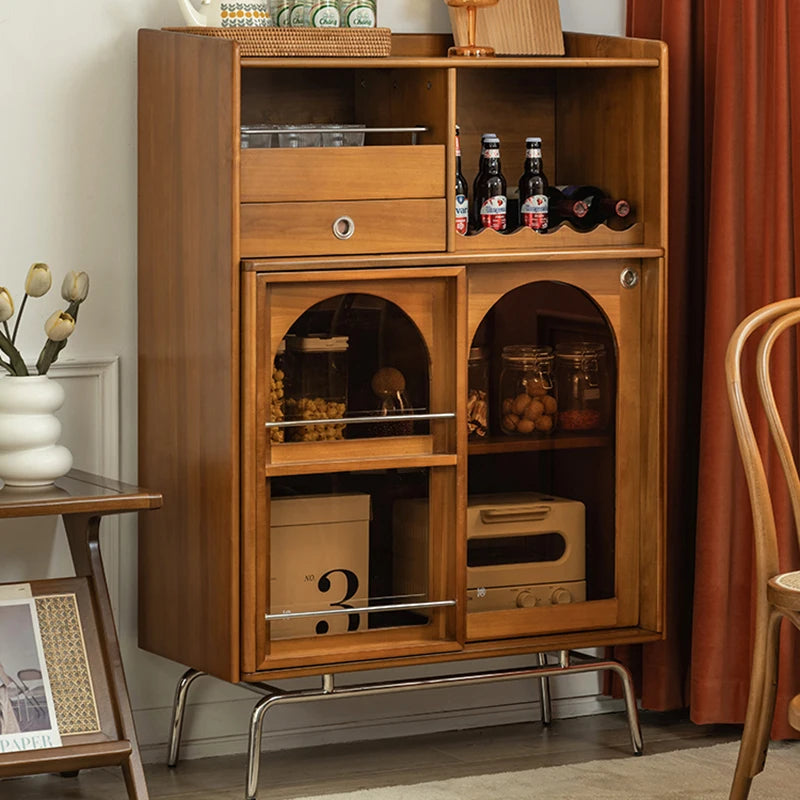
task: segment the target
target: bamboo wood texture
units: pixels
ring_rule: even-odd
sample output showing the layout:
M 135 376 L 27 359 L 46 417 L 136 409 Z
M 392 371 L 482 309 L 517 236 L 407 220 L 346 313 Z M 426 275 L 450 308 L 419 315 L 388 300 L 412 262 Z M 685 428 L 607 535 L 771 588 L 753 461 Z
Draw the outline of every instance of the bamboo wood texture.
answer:
M 498 5 L 478 9 L 475 44 L 493 47 L 497 55 L 563 55 L 565 51 L 561 25 L 560 10 L 558 0 L 502 0 Z M 455 44 L 459 46 L 468 44 L 467 8 L 450 7 L 449 11 Z
M 786 618 L 800 629 L 800 571 L 781 572 L 778 537 L 772 498 L 776 480 L 784 480 L 793 512 L 796 536 L 800 537 L 800 477 L 773 390 L 771 359 L 773 349 L 780 336 L 791 330 L 795 333 L 795 348 L 800 324 L 800 298 L 794 297 L 767 305 L 753 312 L 738 325 L 728 344 L 725 361 L 728 396 L 751 502 L 755 551 L 755 570 L 756 616 L 750 687 L 744 729 L 730 796 L 731 800 L 745 800 L 748 796 L 752 778 L 764 769 L 777 692 L 779 635 L 781 619 Z M 767 418 L 773 446 L 781 462 L 782 476 L 767 473 L 760 446 L 755 435 L 743 385 L 741 362 L 746 342 L 764 325 L 770 326 L 759 335 L 755 369 L 761 403 Z
M 239 62 L 233 42 L 174 33 L 141 31 L 139 42 L 139 474 L 144 482 L 165 488 L 166 504 L 161 514 L 140 518 L 139 559 L 139 630 L 141 646 L 234 682 L 239 676 L 239 460 L 239 371 L 238 174 Z
M 312 197 L 317 201 L 360 200 L 382 200 L 444 197 L 444 147 L 437 145 L 277 149 L 245 149 L 241 156 L 241 202 L 281 202 L 302 201 Z
M 666 50 L 660 42 L 565 33 L 565 56 L 447 59 L 447 36 L 393 36 L 393 54 L 386 58 L 242 58 L 232 42 L 150 30 L 140 38 L 140 469 L 147 482 L 164 488 L 168 501 L 159 523 L 141 523 L 141 646 L 228 680 L 251 680 L 647 641 L 661 636 L 664 608 L 664 408 L 666 237 Z M 427 591 L 437 597 L 455 595 L 458 606 L 435 611 L 430 626 L 269 642 L 269 498 L 274 478 L 402 467 L 429 467 L 436 506 L 430 520 L 439 531 L 427 554 L 435 565 Z M 278 343 L 309 308 L 334 296 L 360 292 L 384 297 L 406 312 L 420 333 L 431 357 L 430 411 L 456 411 L 456 420 L 433 421 L 426 436 L 302 443 L 271 443 L 265 425 L 270 413 L 269 379 Z M 468 443 L 466 435 L 466 354 L 480 322 L 504 295 L 537 282 L 572 286 L 592 302 L 614 338 L 617 379 L 616 431 L 611 435 Z M 493 459 L 501 471 L 507 457 L 555 465 L 551 478 L 567 497 L 570 485 L 596 503 L 604 551 L 593 568 L 602 576 L 596 599 L 569 607 L 466 614 L 466 510 L 468 472 Z M 536 132 L 544 137 L 546 171 L 551 183 L 594 183 L 633 203 L 637 223 L 627 230 L 578 233 L 565 226 L 544 237 L 529 231 L 454 235 L 454 124 L 461 124 L 465 174 L 471 182 L 481 132 L 495 129 L 504 143 L 504 171 L 513 185 L 525 137 Z M 368 138 L 365 148 L 239 151 L 239 124 L 353 122 L 379 127 L 424 124 L 428 129 L 413 148 L 406 137 Z M 350 215 L 356 231 L 344 241 L 333 235 L 333 222 Z M 640 283 L 629 291 L 618 282 L 625 267 L 637 272 Z
M 241 207 L 241 252 L 244 257 L 307 255 L 334 255 L 391 252 L 412 252 L 443 251 L 446 246 L 445 219 L 445 200 L 427 199 L 344 201 L 333 204 L 326 202 L 270 203 L 247 203 Z M 352 230 L 349 238 L 338 238 L 334 231 L 337 221 L 347 217 Z

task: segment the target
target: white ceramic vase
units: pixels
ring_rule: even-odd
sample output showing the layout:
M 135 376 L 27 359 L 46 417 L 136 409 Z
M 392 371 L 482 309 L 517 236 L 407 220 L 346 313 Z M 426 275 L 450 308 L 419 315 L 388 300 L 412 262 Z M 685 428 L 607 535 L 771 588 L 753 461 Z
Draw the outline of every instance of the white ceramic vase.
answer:
M 9 486 L 38 486 L 47 485 L 68 472 L 72 465 L 72 455 L 66 447 L 57 445 L 61 432 L 61 424 L 54 414 L 63 404 L 65 394 L 61 385 L 44 374 L 28 376 L 0 376 L 0 477 Z

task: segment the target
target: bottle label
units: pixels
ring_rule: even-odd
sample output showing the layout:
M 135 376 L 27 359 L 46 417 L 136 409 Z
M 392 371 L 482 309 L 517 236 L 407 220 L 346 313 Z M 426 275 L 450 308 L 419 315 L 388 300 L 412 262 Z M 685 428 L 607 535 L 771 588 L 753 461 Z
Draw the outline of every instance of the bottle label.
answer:
M 484 158 L 488 160 L 489 159 L 500 159 L 500 151 L 498 147 L 492 148 L 487 147 L 484 151 Z
M 535 148 L 526 148 L 526 158 L 531 159 L 535 158 L 540 159 L 542 158 L 541 149 Z
M 456 232 L 462 235 L 466 235 L 468 231 L 468 218 L 469 214 L 468 209 L 468 199 L 465 195 L 459 194 L 456 196 L 455 209 L 455 216 Z
M 530 228 L 543 231 L 548 228 L 549 206 L 548 197 L 545 195 L 534 195 L 525 199 L 521 207 L 521 213 L 523 225 Z
M 345 0 L 340 4 L 340 8 L 342 15 L 342 23 L 343 27 L 354 28 L 372 28 L 376 27 L 376 4 L 375 0 Z
M 336 0 L 315 0 L 312 5 L 309 17 L 310 27 L 317 28 L 338 28 L 340 24 L 340 16 Z
M 461 149 L 460 140 L 460 136 L 457 134 L 455 138 L 456 157 L 461 157 L 462 154 Z
M 497 195 L 489 198 L 482 203 L 480 211 L 481 221 L 484 227 L 491 228 L 498 231 L 504 231 L 506 227 L 507 203 L 507 198 L 501 195 Z

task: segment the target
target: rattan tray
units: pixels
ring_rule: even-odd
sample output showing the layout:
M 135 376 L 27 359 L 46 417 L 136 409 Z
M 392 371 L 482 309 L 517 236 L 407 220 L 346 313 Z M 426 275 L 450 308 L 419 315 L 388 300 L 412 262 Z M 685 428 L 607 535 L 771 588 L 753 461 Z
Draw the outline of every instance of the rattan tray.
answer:
M 279 57 L 294 56 L 317 57 L 389 57 L 391 50 L 391 30 L 387 28 L 356 29 L 278 28 L 273 27 L 257 28 L 233 27 L 229 28 L 207 27 L 185 27 L 181 28 L 166 28 L 165 30 L 182 32 L 228 39 L 238 42 L 242 57 Z

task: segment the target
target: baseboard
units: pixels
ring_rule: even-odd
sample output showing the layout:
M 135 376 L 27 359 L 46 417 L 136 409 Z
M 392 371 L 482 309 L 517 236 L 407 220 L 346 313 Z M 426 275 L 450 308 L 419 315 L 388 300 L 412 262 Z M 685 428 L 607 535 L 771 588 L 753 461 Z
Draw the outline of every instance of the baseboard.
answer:
M 268 752 L 329 744 L 420 735 L 445 731 L 488 727 L 533 721 L 541 718 L 541 707 L 538 700 L 475 708 L 428 712 L 416 712 L 368 721 L 357 719 L 291 728 L 281 726 L 276 730 L 270 730 L 269 719 L 265 721 L 262 750 Z M 202 738 L 184 738 L 181 745 L 181 759 L 192 759 L 244 753 L 247 749 L 247 729 L 254 698 L 223 703 L 226 714 L 231 711 L 240 715 L 242 734 Z M 606 697 L 594 695 L 552 700 L 553 724 L 559 719 L 624 711 L 624 702 Z M 156 714 L 164 723 L 163 731 L 167 733 L 170 709 L 150 709 L 137 712 L 137 728 L 147 728 Z M 141 745 L 143 761 L 150 763 L 164 762 L 167 742 Z M 206 703 L 194 709 L 194 714 L 214 713 L 212 706 L 220 704 Z

